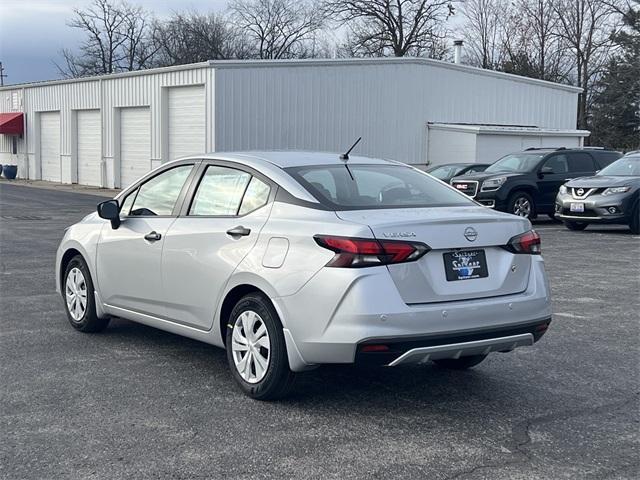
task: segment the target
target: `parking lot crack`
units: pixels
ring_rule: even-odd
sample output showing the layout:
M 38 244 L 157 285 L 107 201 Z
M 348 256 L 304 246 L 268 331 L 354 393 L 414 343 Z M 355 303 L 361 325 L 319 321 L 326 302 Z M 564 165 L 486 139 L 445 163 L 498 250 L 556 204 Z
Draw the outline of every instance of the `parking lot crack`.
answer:
M 525 446 L 531 443 L 530 431 L 532 427 L 555 421 L 575 418 L 586 415 L 597 415 L 622 409 L 632 404 L 637 404 L 640 394 L 640 392 L 635 392 L 633 395 L 625 399 L 593 407 L 570 411 L 564 411 L 536 417 L 526 419 L 518 423 L 513 427 L 511 436 L 512 440 L 510 450 L 517 452 L 527 457 L 530 455 Z

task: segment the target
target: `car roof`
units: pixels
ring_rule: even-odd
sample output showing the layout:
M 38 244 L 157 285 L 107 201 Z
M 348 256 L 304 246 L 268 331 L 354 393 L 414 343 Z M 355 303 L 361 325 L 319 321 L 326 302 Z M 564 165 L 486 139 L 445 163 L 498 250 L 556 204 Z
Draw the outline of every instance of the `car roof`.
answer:
M 574 152 L 585 152 L 595 154 L 602 154 L 619 153 L 618 151 L 601 148 L 579 148 L 581 147 L 570 148 L 541 147 L 539 147 L 541 148 L 534 148 L 526 149 L 522 151 L 515 153 L 528 154 L 547 154 L 551 153 Z
M 228 152 L 212 153 L 201 156 L 198 158 L 234 161 L 247 164 L 267 162 L 281 168 L 298 167 L 316 165 L 343 165 L 345 161 L 340 159 L 340 154 L 333 152 L 319 152 L 284 150 L 275 150 L 273 151 L 250 151 Z M 393 160 L 389 160 L 353 155 L 349 155 L 348 164 L 380 164 L 397 165 L 402 163 Z

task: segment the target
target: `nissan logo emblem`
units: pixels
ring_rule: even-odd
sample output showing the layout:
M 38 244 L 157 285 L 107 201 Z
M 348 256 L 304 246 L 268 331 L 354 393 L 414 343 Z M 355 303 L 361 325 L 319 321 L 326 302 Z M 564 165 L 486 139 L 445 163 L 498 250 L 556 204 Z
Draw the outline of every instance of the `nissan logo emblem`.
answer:
M 584 190 L 583 188 L 579 188 L 576 190 L 576 194 L 579 196 L 582 196 L 584 194 Z
M 477 231 L 472 227 L 467 227 L 464 231 L 464 236 L 468 241 L 472 242 L 476 240 L 478 235 Z

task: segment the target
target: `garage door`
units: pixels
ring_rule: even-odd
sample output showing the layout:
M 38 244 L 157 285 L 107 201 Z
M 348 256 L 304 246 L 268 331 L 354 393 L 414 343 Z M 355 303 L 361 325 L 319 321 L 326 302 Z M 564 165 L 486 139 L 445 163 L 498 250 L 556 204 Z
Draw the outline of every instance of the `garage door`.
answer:
M 169 89 L 168 100 L 168 134 L 169 160 L 192 154 L 201 154 L 205 152 L 205 91 L 203 86 L 194 86 L 192 87 L 179 87 Z
M 42 180 L 61 182 L 60 140 L 60 112 L 42 112 L 40 115 L 40 150 L 41 170 Z
M 101 186 L 101 133 L 100 110 L 77 111 L 77 146 L 78 172 L 78 184 L 87 185 Z
M 123 108 L 120 112 L 120 148 L 121 180 L 120 184 L 121 188 L 125 188 L 145 174 L 151 169 L 151 139 L 150 110 L 147 106 L 138 108 Z

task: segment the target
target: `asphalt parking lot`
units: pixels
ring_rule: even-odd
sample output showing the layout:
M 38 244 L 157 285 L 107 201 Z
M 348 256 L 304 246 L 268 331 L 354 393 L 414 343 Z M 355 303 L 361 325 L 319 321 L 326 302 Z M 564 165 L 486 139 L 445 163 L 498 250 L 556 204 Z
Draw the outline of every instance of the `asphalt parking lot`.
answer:
M 54 286 L 54 255 L 64 228 L 93 210 L 101 197 L 0 183 L 0 479 L 169 478 L 361 478 L 490 479 L 636 478 L 640 470 L 640 273 L 640 238 L 622 227 L 592 228 L 574 233 L 548 220 L 537 223 L 553 291 L 555 319 L 541 343 L 506 354 L 494 354 L 478 368 L 465 372 L 449 372 L 430 366 L 392 369 L 360 370 L 343 367 L 322 368 L 299 377 L 293 397 L 278 403 L 260 403 L 244 397 L 233 383 L 223 350 L 116 318 L 103 334 L 79 334 L 69 326 Z

